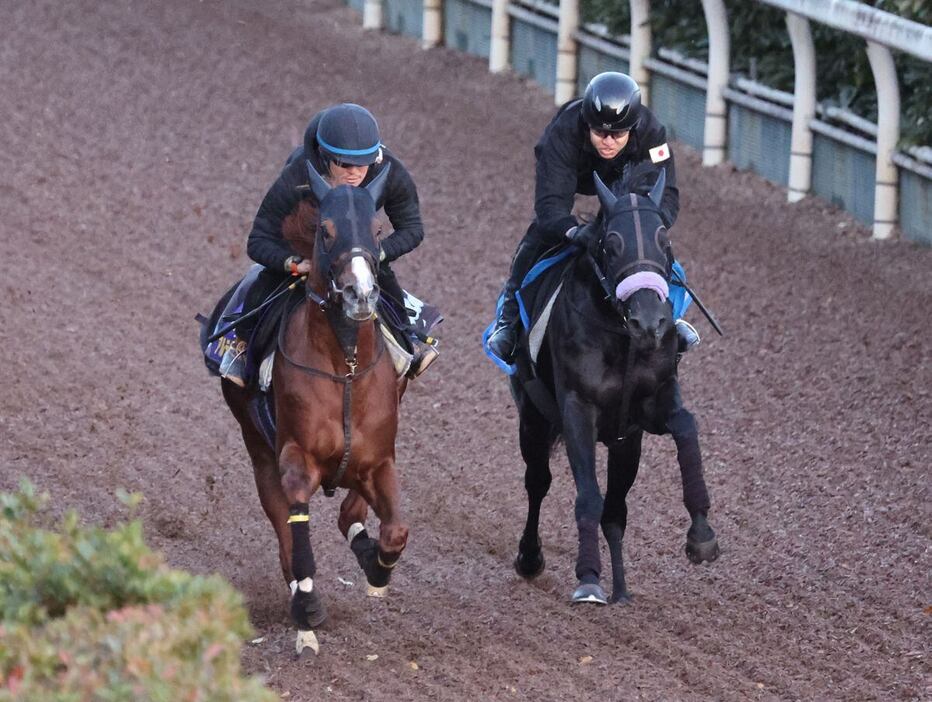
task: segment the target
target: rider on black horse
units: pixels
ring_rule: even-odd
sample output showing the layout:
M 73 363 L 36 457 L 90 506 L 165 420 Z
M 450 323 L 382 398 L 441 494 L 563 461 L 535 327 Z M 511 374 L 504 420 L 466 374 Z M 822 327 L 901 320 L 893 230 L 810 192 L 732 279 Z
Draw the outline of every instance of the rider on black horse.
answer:
M 512 261 L 510 275 L 504 286 L 499 315 L 488 337 L 488 351 L 506 364 L 513 363 L 518 341 L 519 309 L 515 294 L 526 274 L 544 252 L 568 240 L 581 246 L 591 247 L 598 236 L 597 228 L 583 225 L 571 214 L 576 194 L 596 195 L 593 170 L 608 184 L 621 178 L 625 166 L 647 161 L 662 165 L 666 171 L 666 186 L 660 208 L 664 224 L 670 228 L 677 218 L 679 203 L 673 155 L 667 142 L 665 128 L 647 107 L 641 105 L 639 86 L 630 76 L 616 72 L 606 72 L 593 77 L 583 97 L 564 104 L 553 118 L 535 147 L 536 164 L 535 217 L 519 245 Z M 676 321 L 682 351 L 699 344 L 699 335 L 690 324 L 681 319 Z
M 404 294 L 388 263 L 418 247 L 424 236 L 416 187 L 404 165 L 381 141 L 377 122 L 369 111 L 356 104 L 342 103 L 323 110 L 312 118 L 305 132 L 303 144 L 295 149 L 284 168 L 265 196 L 258 210 L 248 239 L 247 254 L 263 268 L 252 274 L 242 313 L 252 311 L 287 279 L 310 272 L 310 251 L 299 253 L 300 239 L 313 242 L 317 204 L 309 184 L 307 159 L 334 187 L 340 185 L 365 186 L 390 165 L 387 183 L 376 207 L 383 208 L 395 231 L 381 238 L 378 280 L 382 296 L 390 299 L 400 310 L 404 309 Z M 245 385 L 245 343 L 231 344 L 220 366 L 221 375 L 239 385 Z M 416 378 L 437 356 L 436 346 L 408 337 L 415 356 L 406 375 Z M 238 341 L 248 342 L 256 324 L 256 317 L 241 322 L 236 331 Z M 305 230 L 304 237 L 288 236 L 288 231 Z

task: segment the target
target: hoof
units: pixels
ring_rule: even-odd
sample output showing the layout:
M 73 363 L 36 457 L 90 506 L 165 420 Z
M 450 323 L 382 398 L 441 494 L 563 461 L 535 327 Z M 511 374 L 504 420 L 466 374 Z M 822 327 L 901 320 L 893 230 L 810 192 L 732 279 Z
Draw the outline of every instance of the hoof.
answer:
M 541 574 L 545 567 L 545 560 L 541 551 L 538 551 L 536 557 L 525 556 L 519 552 L 519 555 L 515 558 L 514 565 L 517 574 L 526 579 L 532 579 Z
M 720 555 L 720 549 L 717 540 L 714 536 L 711 540 L 701 542 L 688 538 L 685 547 L 686 554 L 689 560 L 695 564 L 700 564 L 704 561 L 711 562 L 715 561 Z
M 374 586 L 367 583 L 367 596 L 375 598 L 386 598 L 388 590 L 388 586 Z
M 619 593 L 613 592 L 609 602 L 613 604 L 618 604 L 625 605 L 632 604 L 634 599 L 633 595 L 629 592 L 625 592 Z
M 296 639 L 296 657 L 301 657 L 307 649 L 311 651 L 316 655 L 319 655 L 319 643 L 315 634 L 312 630 L 299 630 Z
M 572 603 L 592 603 L 604 605 L 609 603 L 603 589 L 598 584 L 582 584 L 573 592 L 572 599 Z

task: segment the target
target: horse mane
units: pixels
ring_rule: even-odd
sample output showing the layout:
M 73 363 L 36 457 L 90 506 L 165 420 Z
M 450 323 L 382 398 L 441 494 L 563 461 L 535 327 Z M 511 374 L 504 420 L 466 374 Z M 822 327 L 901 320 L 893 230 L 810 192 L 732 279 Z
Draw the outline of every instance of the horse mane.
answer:
M 310 259 L 313 255 L 314 244 L 316 235 L 318 210 L 317 205 L 303 198 L 295 211 L 286 216 L 282 223 L 282 230 L 283 238 L 291 244 L 296 253 L 305 258 Z
M 660 167 L 649 161 L 645 161 L 635 164 L 627 164 L 624 168 L 621 179 L 613 182 L 610 186 L 611 191 L 617 196 L 621 196 L 633 193 L 646 196 L 660 175 Z

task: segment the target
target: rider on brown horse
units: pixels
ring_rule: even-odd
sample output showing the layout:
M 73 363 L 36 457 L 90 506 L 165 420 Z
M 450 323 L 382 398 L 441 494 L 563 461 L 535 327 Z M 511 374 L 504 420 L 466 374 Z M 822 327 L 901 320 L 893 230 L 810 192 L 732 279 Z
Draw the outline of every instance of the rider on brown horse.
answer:
M 366 186 L 390 165 L 386 186 L 376 208 L 383 208 L 395 231 L 380 239 L 380 262 L 378 280 L 382 295 L 403 310 L 404 294 L 388 263 L 418 247 L 424 235 L 416 187 L 404 165 L 381 141 L 377 122 L 367 109 L 351 103 L 342 103 L 323 110 L 312 118 L 305 132 L 303 144 L 295 149 L 284 168 L 265 196 L 256 215 L 247 246 L 248 256 L 263 267 L 243 281 L 250 285 L 242 311 L 244 315 L 259 305 L 290 276 L 304 275 L 309 271 L 316 224 L 317 202 L 310 186 L 306 161 L 310 161 L 334 188 L 339 185 Z M 221 375 L 239 385 L 245 385 L 246 358 L 245 349 L 257 322 L 254 316 L 238 325 L 236 333 L 238 342 L 230 345 L 220 366 Z M 436 347 L 406 335 L 414 356 L 406 375 L 413 378 L 422 373 L 437 356 Z

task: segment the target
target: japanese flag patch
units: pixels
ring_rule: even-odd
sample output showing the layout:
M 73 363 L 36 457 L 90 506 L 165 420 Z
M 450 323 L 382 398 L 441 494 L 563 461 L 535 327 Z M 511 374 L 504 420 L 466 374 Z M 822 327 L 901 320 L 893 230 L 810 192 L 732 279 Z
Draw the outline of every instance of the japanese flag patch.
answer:
M 649 153 L 652 163 L 658 163 L 666 160 L 670 158 L 670 151 L 666 142 L 649 150 Z

